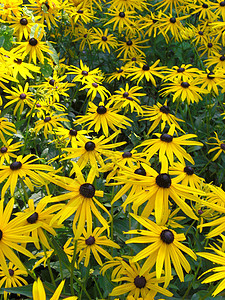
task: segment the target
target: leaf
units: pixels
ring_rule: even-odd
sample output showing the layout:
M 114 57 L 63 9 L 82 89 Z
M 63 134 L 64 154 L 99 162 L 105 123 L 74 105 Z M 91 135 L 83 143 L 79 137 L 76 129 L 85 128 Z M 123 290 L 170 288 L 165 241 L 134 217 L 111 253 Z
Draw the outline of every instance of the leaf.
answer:
M 32 284 L 28 284 L 30 285 L 26 285 L 21 287 L 19 287 L 3 288 L 4 290 L 5 291 L 16 294 L 18 294 L 26 296 L 32 298 Z
M 41 68 L 41 73 L 46 77 L 50 77 L 52 73 L 52 68 L 47 62 L 47 61 L 46 59 L 44 64 L 39 64 L 40 70 Z
M 48 41 L 46 41 L 47 46 L 48 45 L 50 51 L 52 51 L 48 53 L 52 58 L 55 63 L 55 64 L 59 65 L 59 58 L 57 52 L 50 42 Z

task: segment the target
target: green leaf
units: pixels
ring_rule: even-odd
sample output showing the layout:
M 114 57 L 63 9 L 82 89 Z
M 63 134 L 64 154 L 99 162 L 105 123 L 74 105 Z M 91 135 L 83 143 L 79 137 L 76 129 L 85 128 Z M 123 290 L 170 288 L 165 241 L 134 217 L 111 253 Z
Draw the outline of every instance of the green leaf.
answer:
M 19 287 L 3 288 L 5 289 L 3 290 L 8 292 L 22 295 L 32 298 L 32 284 L 28 284 L 30 285 L 21 286 L 23 287 Z
M 57 52 L 50 42 L 48 41 L 46 41 L 46 43 L 48 46 L 51 52 L 48 53 L 52 58 L 55 64 L 59 65 L 59 58 Z
M 53 71 L 51 66 L 47 63 L 47 61 L 46 59 L 44 64 L 39 64 L 40 70 L 41 68 L 41 73 L 46 77 L 50 77 L 52 75 L 52 71 Z

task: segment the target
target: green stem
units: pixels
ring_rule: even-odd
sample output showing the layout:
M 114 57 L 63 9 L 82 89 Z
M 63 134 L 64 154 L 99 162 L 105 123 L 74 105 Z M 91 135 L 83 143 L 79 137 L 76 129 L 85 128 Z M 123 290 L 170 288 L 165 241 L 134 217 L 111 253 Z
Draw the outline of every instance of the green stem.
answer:
M 28 203 L 29 197 L 26 190 L 24 183 L 21 177 L 19 177 L 20 182 L 23 190 L 24 191 L 24 195 L 26 200 Z M 26 208 L 26 204 L 28 204 L 24 202 Z
M 195 281 L 197 277 L 199 271 L 201 267 L 202 258 L 201 260 L 200 258 L 200 264 L 199 262 L 198 267 L 196 271 L 195 272 L 194 278 L 193 278 L 191 282 L 190 281 L 187 289 L 182 299 L 185 299 L 183 300 L 187 299 L 187 297 L 193 285 L 193 284 Z
M 199 176 L 202 172 L 203 174 L 203 172 L 206 168 L 212 161 L 213 157 L 212 157 L 201 170 L 198 174 Z
M 186 237 L 188 233 L 196 221 L 197 220 L 193 220 L 187 231 L 186 230 L 185 235 Z
M 103 296 L 101 292 L 97 282 L 94 276 L 93 275 L 93 279 L 95 283 L 95 285 L 97 289 L 101 299 L 103 299 Z
M 74 275 L 73 277 L 74 268 L 76 257 L 77 241 L 76 239 L 74 247 L 73 255 L 71 263 L 71 271 L 70 282 L 71 294 L 74 296 L 75 295 L 73 287 L 73 279 Z

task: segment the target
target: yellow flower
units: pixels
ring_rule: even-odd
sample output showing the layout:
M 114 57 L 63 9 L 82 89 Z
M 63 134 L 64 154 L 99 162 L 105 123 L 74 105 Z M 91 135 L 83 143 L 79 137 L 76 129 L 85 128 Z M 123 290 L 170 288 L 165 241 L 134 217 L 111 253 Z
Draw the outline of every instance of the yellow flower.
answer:
M 214 151 L 218 150 L 218 151 L 214 156 L 212 159 L 212 161 L 214 161 L 219 157 L 222 152 L 225 153 L 225 140 L 220 140 L 218 137 L 218 135 L 215 131 L 214 134 L 215 132 L 215 137 L 211 137 L 208 139 L 213 139 L 217 141 L 215 143 L 211 143 L 207 142 L 206 143 L 210 145 L 214 145 L 217 146 L 213 148 L 208 151 L 208 154 Z
M 148 131 L 147 135 L 149 135 L 158 125 L 161 121 L 161 127 L 160 125 L 161 133 L 164 129 L 166 124 L 168 124 L 171 128 L 172 124 L 174 124 L 176 128 L 183 132 L 185 132 L 183 130 L 177 122 L 177 121 L 181 122 L 185 122 L 183 120 L 179 119 L 172 114 L 170 113 L 170 109 L 167 105 L 167 99 L 164 104 L 165 105 L 161 105 L 158 101 L 157 104 L 150 107 L 151 106 L 146 106 L 142 107 L 144 108 L 143 114 L 145 118 L 141 120 L 143 120 L 154 121 Z
M 78 265 L 85 256 L 84 265 L 86 267 L 87 267 L 89 263 L 91 251 L 93 254 L 95 259 L 99 265 L 102 265 L 102 261 L 98 253 L 99 253 L 106 257 L 107 259 L 111 260 L 114 258 L 101 246 L 106 246 L 115 248 L 119 249 L 121 247 L 114 242 L 110 240 L 105 236 L 101 236 L 101 234 L 107 229 L 103 227 L 102 228 L 98 227 L 96 227 L 92 233 L 91 227 L 87 232 L 84 228 L 83 234 L 84 235 L 80 237 L 77 242 L 77 251 L 79 254 Z
M 116 28 L 118 28 L 118 32 L 121 33 L 123 29 L 127 29 L 128 28 L 132 30 L 133 22 L 132 18 L 133 19 L 136 18 L 135 14 L 137 13 L 133 10 L 120 10 L 116 8 L 114 9 L 112 9 L 110 13 L 105 13 L 108 15 L 112 17 L 108 22 L 103 25 L 106 26 L 112 23 L 114 23 L 113 26 L 113 30 L 114 32 Z
M 23 157 L 22 155 L 18 156 L 17 159 L 8 166 L 2 165 L 0 167 L 0 182 L 3 182 L 8 176 L 8 178 L 1 191 L 1 197 L 3 198 L 8 188 L 10 187 L 10 192 L 13 196 L 17 183 L 19 177 L 24 182 L 32 192 L 34 184 L 40 184 L 44 186 L 45 182 L 43 178 L 44 171 L 48 171 L 50 172 L 55 171 L 53 167 L 41 164 L 33 164 L 33 162 L 38 160 L 32 153 Z
M 165 277 L 155 278 L 156 272 L 149 273 L 149 271 L 145 271 L 140 267 L 138 263 L 134 263 L 130 259 L 129 262 L 122 261 L 123 269 L 121 276 L 116 275 L 118 276 L 112 281 L 117 282 L 122 282 L 122 284 L 118 286 L 113 289 L 109 296 L 116 296 L 123 295 L 129 292 L 128 297 L 135 297 L 132 299 L 139 299 L 140 294 L 144 299 L 154 300 L 156 295 L 158 292 L 169 297 L 171 297 L 173 294 L 157 284 L 165 282 Z M 172 279 L 172 277 L 169 278 Z
M 0 267 L 0 276 L 1 278 L 0 283 L 0 287 L 1 289 L 4 283 L 4 288 L 8 288 L 26 285 L 28 285 L 27 281 L 22 277 L 20 275 L 26 276 L 28 275 L 27 271 L 21 270 L 17 268 L 19 267 L 13 266 L 15 265 L 11 262 L 9 262 L 8 267 L 8 274 L 5 273 L 3 269 L 3 268 Z M 4 300 L 5 300 L 9 299 L 7 297 L 8 293 L 9 295 L 11 294 L 5 291 L 4 292 Z
M 24 217 L 20 218 L 15 218 L 9 221 L 11 216 L 14 204 L 14 198 L 12 198 L 7 204 L 4 211 L 3 206 L 5 205 L 3 200 L 0 201 L 0 258 L 1 256 L 0 263 L 1 267 L 5 274 L 9 275 L 9 272 L 5 257 L 21 270 L 26 272 L 26 269 L 18 257 L 12 249 L 13 249 L 31 258 L 36 258 L 33 254 L 19 244 L 24 243 L 33 242 L 37 241 L 34 238 L 24 235 L 37 228 L 39 225 L 35 224 L 24 226 L 23 227 Z
M 131 38 L 127 38 L 127 40 L 126 41 L 122 41 L 118 43 L 118 47 L 120 47 L 115 51 L 120 51 L 117 57 L 120 57 L 123 53 L 123 57 L 125 60 L 128 56 L 132 56 L 134 57 L 141 54 L 141 55 L 145 56 L 145 54 L 141 49 L 147 48 L 151 46 L 144 46 L 139 44 L 144 43 L 148 41 L 148 39 L 144 40 L 141 40 L 141 38 L 135 38 L 137 39 Z
M 108 29 L 109 28 L 105 29 L 104 34 L 103 31 L 99 28 L 94 28 L 92 29 L 96 32 L 92 34 L 92 40 L 91 44 L 98 44 L 98 49 L 102 49 L 102 50 L 104 53 L 106 48 L 109 54 L 110 52 L 110 47 L 114 49 L 115 48 L 117 47 L 117 41 L 115 36 L 112 35 L 114 34 L 108 34 Z
M 0 165 L 2 165 L 6 159 L 6 161 L 9 165 L 10 163 L 10 159 L 11 157 L 15 158 L 18 156 L 12 152 L 18 151 L 23 145 L 22 142 L 17 142 L 12 144 L 13 139 L 9 139 L 1 145 L 0 152 Z
M 84 116 L 77 116 L 77 121 L 76 119 L 75 124 L 81 124 L 86 123 L 85 127 L 86 126 L 88 126 L 88 130 L 89 130 L 93 127 L 94 127 L 94 131 L 98 133 L 102 127 L 102 129 L 104 134 L 107 138 L 109 135 L 109 129 L 110 127 L 113 131 L 117 131 L 119 129 L 115 127 L 126 129 L 127 126 L 131 126 L 132 125 L 128 122 L 132 122 L 133 121 L 123 115 L 118 114 L 118 109 L 114 107 L 110 107 L 110 103 L 106 104 L 105 106 L 103 102 L 100 102 L 98 106 L 96 106 L 93 102 L 89 102 L 89 107 L 86 115 Z
M 156 224 L 149 219 L 131 214 L 133 218 L 147 229 L 141 230 L 130 230 L 124 234 L 135 234 L 142 235 L 139 237 L 135 237 L 128 240 L 125 244 L 132 243 L 148 243 L 152 244 L 140 251 L 131 261 L 136 262 L 142 259 L 147 258 L 141 270 L 140 275 L 141 276 L 146 272 L 150 270 L 156 264 L 156 278 L 160 278 L 164 268 L 165 274 L 165 286 L 167 287 L 171 279 L 172 272 L 171 267 L 171 263 L 172 261 L 175 270 L 180 280 L 180 281 L 184 281 L 184 276 L 182 268 L 189 274 L 191 267 L 187 260 L 181 251 L 185 252 L 195 260 L 197 259 L 195 254 L 192 250 L 180 243 L 186 239 L 184 233 L 178 234 L 175 231 L 164 226 L 160 226 Z
M 22 42 L 18 42 L 20 45 L 16 48 L 15 49 L 15 54 L 17 55 L 21 54 L 23 60 L 28 54 L 29 56 L 29 62 L 30 64 L 31 60 L 36 64 L 37 64 L 37 57 L 41 63 L 44 64 L 44 56 L 42 52 L 52 53 L 52 52 L 49 48 L 49 47 L 45 42 L 41 41 L 43 37 L 44 33 L 43 29 L 40 30 L 40 33 L 39 31 L 40 27 L 37 27 L 34 33 L 34 36 L 30 37 L 28 41 Z
M 56 129 L 64 126 L 59 122 L 68 122 L 70 121 L 66 118 L 63 117 L 68 115 L 66 113 L 62 114 L 58 114 L 50 113 L 51 114 L 47 115 L 41 120 L 36 121 L 34 129 L 36 134 L 42 129 L 44 128 L 44 135 L 47 140 L 49 134 L 53 134 Z
M 92 168 L 89 173 L 86 182 L 83 176 L 79 167 L 74 163 L 72 172 L 76 172 L 76 177 L 77 178 L 73 179 L 65 177 L 54 176 L 52 179 L 49 175 L 49 179 L 55 184 L 61 187 L 70 192 L 51 198 L 50 202 L 61 201 L 69 200 L 67 204 L 53 217 L 50 223 L 50 227 L 57 219 L 59 224 L 75 213 L 73 221 L 73 228 L 75 239 L 78 239 L 81 235 L 84 229 L 86 222 L 87 224 L 87 231 L 92 230 L 92 212 L 99 221 L 103 226 L 103 227 L 108 229 L 109 227 L 108 223 L 98 210 L 95 204 L 101 208 L 105 212 L 109 215 L 108 211 L 94 196 L 103 197 L 103 191 L 99 191 L 95 189 L 93 182 L 95 178 L 95 173 Z
M 46 295 L 45 290 L 43 284 L 40 279 L 39 277 L 33 284 L 32 294 L 33 296 L 33 300 L 46 300 Z M 53 295 L 50 299 L 51 300 L 59 300 L 59 298 L 61 294 L 65 281 L 64 279 L 59 285 L 55 291 Z M 79 299 L 75 296 L 70 296 L 72 297 L 67 297 L 63 299 L 71 300 L 75 300 Z

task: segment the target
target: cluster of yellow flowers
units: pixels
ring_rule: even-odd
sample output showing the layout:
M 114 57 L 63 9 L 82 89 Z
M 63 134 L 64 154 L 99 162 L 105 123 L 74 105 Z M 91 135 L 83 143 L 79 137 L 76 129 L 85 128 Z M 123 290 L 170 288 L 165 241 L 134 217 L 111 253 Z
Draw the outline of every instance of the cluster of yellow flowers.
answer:
M 171 0 L 160 1 L 134 0 L 64 0 L 2 0 L 0 6 L 0 30 L 8 32 L 8 44 L 4 42 L 7 35 L 0 39 L 0 89 L 0 184 L 1 188 L 0 217 L 0 287 L 10 288 L 29 284 L 22 276 L 29 276 L 33 286 L 33 300 L 46 299 L 45 287 L 35 273 L 36 268 L 42 264 L 48 267 L 52 283 L 56 282 L 49 263 L 52 257 L 60 254 L 53 238 L 69 225 L 71 229 L 62 248 L 68 263 L 71 291 L 65 291 L 64 284 L 67 277 L 60 274 L 61 282 L 56 290 L 52 292 L 52 300 L 61 298 L 81 299 L 83 291 L 88 299 L 92 299 L 83 283 L 74 276 L 80 266 L 91 267 L 92 258 L 101 268 L 100 272 L 104 276 L 112 267 L 111 282 L 119 283 L 106 297 L 115 297 L 123 295 L 129 299 L 154 299 L 157 293 L 172 298 L 169 285 L 175 274 L 181 282 L 185 281 L 184 272 L 191 272 L 191 266 L 184 254 L 188 255 L 192 261 L 197 260 L 197 255 L 222 265 L 207 271 L 219 272 L 204 279 L 203 284 L 223 279 L 211 293 L 214 297 L 225 289 L 225 239 L 224 235 L 225 191 L 196 174 L 193 165 L 203 143 L 193 139 L 198 138 L 192 118 L 191 109 L 196 110 L 200 100 L 210 109 L 225 91 L 225 57 L 221 50 L 225 45 L 224 25 L 225 19 L 225 1 Z M 183 50 L 188 42 L 200 67 L 194 66 L 193 60 L 177 65 L 162 65 L 162 54 L 157 52 L 157 37 L 167 50 L 172 42 Z M 220 235 L 221 246 L 209 246 L 205 252 L 197 252 L 187 246 L 186 236 L 195 224 L 196 236 L 206 227 L 214 228 L 207 233 L 208 240 Z M 129 254 L 121 249 L 122 243 L 116 236 L 116 220 L 128 216 L 129 227 L 120 228 L 126 244 L 140 244 Z M 220 139 L 215 131 L 215 143 L 205 142 L 216 146 L 207 152 L 218 151 L 201 172 L 225 151 L 225 141 Z M 189 128 L 178 112 L 182 107 L 187 110 L 195 133 L 188 133 Z M 22 261 L 18 253 L 35 260 L 30 270 Z M 73 279 L 81 289 L 81 297 L 73 288 Z M 147 127 L 142 142 L 139 124 Z M 27 248 L 27 243 L 32 243 L 37 250 L 31 252 Z M 220 101 L 219 117 L 223 118 L 224 108 Z M 171 112 L 172 103 L 176 101 L 176 113 Z M 4 299 L 8 298 L 8 292 L 4 290 Z M 191 286 L 186 290 L 185 297 L 189 293 Z M 130 239 L 125 238 L 127 234 L 132 235 Z M 188 228 L 184 235 L 184 226 Z

